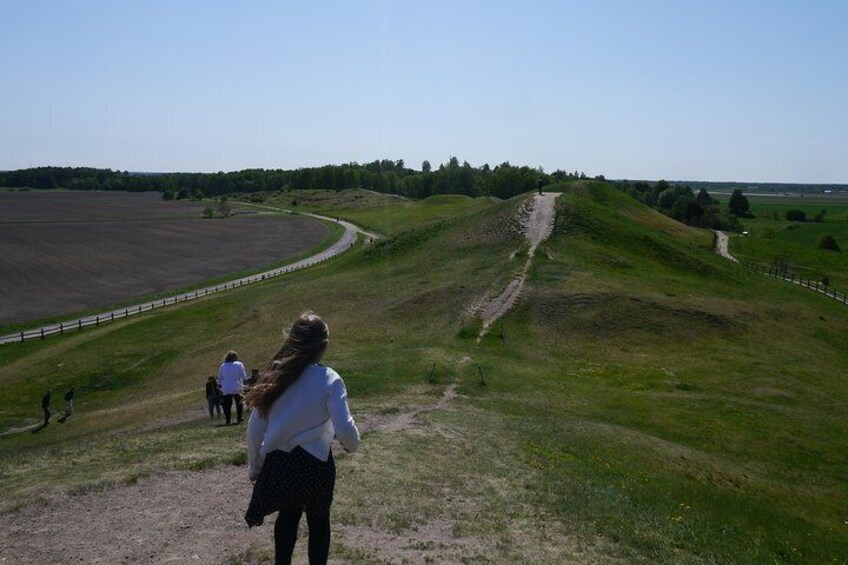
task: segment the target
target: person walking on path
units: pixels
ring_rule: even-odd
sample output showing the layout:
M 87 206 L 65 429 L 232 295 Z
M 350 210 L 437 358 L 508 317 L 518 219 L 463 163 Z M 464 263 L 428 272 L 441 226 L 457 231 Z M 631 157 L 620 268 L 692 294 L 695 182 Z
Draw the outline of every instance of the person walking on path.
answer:
M 65 402 L 65 406 L 64 417 L 66 418 L 72 416 L 74 406 L 73 405 L 75 394 L 75 386 L 72 384 L 70 388 L 64 397 Z
M 214 415 L 217 408 L 218 420 L 222 415 L 220 390 L 215 376 L 209 376 L 205 387 L 205 391 L 210 419 L 214 421 Z
M 71 416 L 73 412 L 74 406 L 73 404 L 75 395 L 75 386 L 71 385 L 70 389 L 68 391 L 64 396 L 65 403 L 64 414 L 59 420 L 60 423 L 64 423 Z
M 41 403 L 41 407 L 43 412 L 43 423 L 42 427 L 48 425 L 51 414 L 49 409 L 51 397 L 51 390 L 47 390 L 45 394 L 42 397 Z
M 305 510 L 309 532 L 308 553 L 310 565 L 325 564 L 328 558 L 330 542 L 330 508 L 333 498 L 336 472 L 331 449 L 332 440 L 336 437 L 347 451 L 355 451 L 360 443 L 360 434 L 349 411 L 345 384 L 334 369 L 318 364 L 327 347 L 329 334 L 328 327 L 320 317 L 307 311 L 295 320 L 282 347 L 260 378 L 247 394 L 246 402 L 251 411 L 247 434 L 248 460 L 248 479 L 255 483 L 245 519 L 249 527 L 261 525 L 267 515 L 278 512 L 274 529 L 276 564 L 290 564 L 301 517 Z
M 223 407 L 226 425 L 231 424 L 231 414 L 233 401 L 236 405 L 237 419 L 237 423 L 241 423 L 243 419 L 243 412 L 242 395 L 244 391 L 244 382 L 246 378 L 245 370 L 243 365 L 238 359 L 238 354 L 234 351 L 229 351 L 226 356 L 219 370 L 217 377 L 219 386 L 221 390 Z

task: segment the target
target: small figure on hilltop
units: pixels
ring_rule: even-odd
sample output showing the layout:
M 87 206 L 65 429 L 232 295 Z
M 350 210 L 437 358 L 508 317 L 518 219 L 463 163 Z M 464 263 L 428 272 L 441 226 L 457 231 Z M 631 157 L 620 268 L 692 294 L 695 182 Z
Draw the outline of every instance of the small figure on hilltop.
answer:
M 332 503 L 336 472 L 330 447 L 335 436 L 347 451 L 355 451 L 360 443 L 360 435 L 348 408 L 346 388 L 340 376 L 332 369 L 319 364 L 328 344 L 328 327 L 320 317 L 307 311 L 295 320 L 283 345 L 257 383 L 247 394 L 246 403 L 252 410 L 248 426 L 248 476 L 255 484 L 245 519 L 250 527 L 261 525 L 265 516 L 279 511 L 274 528 L 276 563 L 290 564 L 297 537 L 298 525 L 305 510 L 309 530 L 308 553 L 310 565 L 327 563 L 330 541 L 330 507 Z
M 68 417 L 72 415 L 73 411 L 73 404 L 75 396 L 75 386 L 72 384 L 70 388 L 64 397 L 65 403 L 65 416 Z
M 214 376 L 209 376 L 205 387 L 205 391 L 210 419 L 213 420 L 216 409 L 218 418 L 219 420 L 222 415 L 221 400 L 221 394 L 216 377 Z
M 65 407 L 63 416 L 59 420 L 60 423 L 63 423 L 72 415 L 74 406 L 73 405 L 75 394 L 75 386 L 71 385 L 69 390 L 64 396 L 65 403 Z
M 43 422 L 42 427 L 43 427 L 49 424 L 49 420 L 51 416 L 51 413 L 49 408 L 50 404 L 52 390 L 47 390 L 45 394 L 42 396 L 41 405 L 42 410 L 43 414 Z
M 237 417 L 237 423 L 243 422 L 243 412 L 242 395 L 244 391 L 244 382 L 246 378 L 245 370 L 243 365 L 238 359 L 238 354 L 234 351 L 229 351 L 226 356 L 220 368 L 217 376 L 219 386 L 221 390 L 224 415 L 226 425 L 231 424 L 231 414 L 233 401 L 236 405 Z

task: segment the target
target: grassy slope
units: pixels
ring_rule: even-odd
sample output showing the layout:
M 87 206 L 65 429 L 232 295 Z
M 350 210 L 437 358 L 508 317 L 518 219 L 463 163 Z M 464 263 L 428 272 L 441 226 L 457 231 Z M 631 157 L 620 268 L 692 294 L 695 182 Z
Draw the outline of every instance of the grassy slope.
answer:
M 267 199 L 265 204 L 300 211 L 339 216 L 367 229 L 390 235 L 401 232 L 411 227 L 423 227 L 442 220 L 463 216 L 487 207 L 493 202 L 487 198 L 473 198 L 461 195 L 437 195 L 418 201 L 407 200 L 394 195 L 377 193 L 360 189 L 338 190 L 309 190 L 291 191 Z M 291 206 L 294 201 L 298 203 L 296 207 Z
M 748 237 L 736 236 L 731 238 L 731 252 L 746 260 L 769 264 L 785 264 L 801 276 L 817 280 L 827 277 L 837 289 L 848 291 L 848 199 L 833 197 L 815 197 L 811 196 L 784 198 L 751 196 L 749 199 L 755 218 L 742 220 L 743 226 L 750 232 Z M 818 238 L 825 234 L 833 235 L 841 248 L 841 252 L 817 249 Z M 790 209 L 804 210 L 809 221 L 802 223 L 785 221 L 785 212 Z M 826 211 L 824 222 L 813 222 L 813 216 L 820 211 Z
M 342 523 L 372 522 L 372 526 L 396 532 L 437 519 L 456 520 L 455 534 L 492 540 L 474 561 L 553 561 L 590 555 L 673 561 L 827 561 L 847 554 L 845 470 L 848 450 L 845 427 L 848 314 L 824 299 L 733 266 L 710 253 L 710 234 L 682 226 L 597 183 L 576 183 L 560 197 L 556 234 L 538 250 L 523 300 L 478 347 L 467 306 L 500 291 L 523 260 L 509 255 L 522 245 L 511 219 L 520 202 L 491 203 L 478 212 L 457 206 L 468 217 L 435 223 L 413 208 L 404 225 L 422 224 L 319 268 L 204 301 L 48 342 L 0 348 L 0 381 L 6 397 L 0 422 L 7 430 L 37 421 L 39 393 L 50 383 L 79 384 L 78 412 L 67 425 L 52 424 L 40 434 L 12 433 L 0 436 L 0 485 L 12 505 L 48 487 L 78 489 L 172 467 L 192 468 L 241 459 L 242 431 L 236 428 L 207 428 L 202 422 L 202 381 L 229 347 L 237 348 L 249 366 L 258 365 L 276 350 L 282 323 L 307 306 L 328 317 L 334 341 L 326 361 L 346 376 L 355 413 L 364 421 L 437 396 L 442 383 L 456 382 L 466 397 L 459 410 L 428 414 L 427 434 L 370 433 L 360 455 L 342 458 L 335 514 Z M 424 378 L 435 363 L 437 384 L 430 387 Z M 162 417 L 165 421 L 147 431 L 138 428 Z M 478 364 L 488 384 L 479 386 Z M 451 498 L 432 497 L 444 490 Z
M 595 520 L 650 557 L 761 562 L 775 559 L 814 563 L 844 556 L 848 550 L 844 513 L 847 500 L 844 476 L 848 447 L 844 419 L 848 389 L 845 377 L 848 355 L 840 344 L 848 335 L 848 314 L 836 305 L 742 270 L 705 252 L 709 235 L 664 228 L 672 237 L 642 226 L 660 227 L 667 221 L 633 205 L 603 187 L 589 187 L 561 196 L 557 235 L 541 250 L 551 257 L 537 262 L 528 298 L 506 323 L 505 349 L 528 364 L 545 357 L 551 373 L 542 373 L 539 366 L 513 368 L 523 389 L 507 391 L 490 406 L 502 405 L 517 394 L 547 418 L 516 420 L 517 436 L 540 437 L 524 449 L 545 471 L 533 488 L 545 494 L 539 498 L 567 515 Z M 620 216 L 608 213 L 610 205 L 623 212 Z

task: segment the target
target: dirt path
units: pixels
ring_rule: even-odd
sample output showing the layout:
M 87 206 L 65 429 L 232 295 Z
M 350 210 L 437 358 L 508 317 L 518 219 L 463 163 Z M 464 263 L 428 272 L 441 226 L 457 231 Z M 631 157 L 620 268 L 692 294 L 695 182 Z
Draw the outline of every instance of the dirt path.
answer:
M 555 218 L 555 202 L 560 193 L 542 193 L 534 196 L 529 205 L 522 210 L 520 219 L 524 233 L 530 244 L 526 260 L 520 272 L 497 297 L 483 307 L 482 312 L 483 325 L 477 339 L 479 343 L 494 323 L 498 319 L 511 309 L 522 292 L 528 271 L 531 265 L 538 245 L 549 237 L 552 231 Z
M 0 564 L 89 563 L 115 564 L 128 563 L 189 563 L 212 564 L 224 563 L 256 546 L 267 546 L 271 544 L 273 518 L 264 527 L 248 529 L 242 517 L 252 490 L 246 475 L 246 467 L 228 465 L 195 472 L 167 472 L 139 480 L 134 484 L 78 495 L 55 494 L 44 504 L 32 505 L 12 513 L 0 515 Z M 438 403 L 415 406 L 404 412 L 363 423 L 363 435 L 373 431 L 398 432 L 410 429 L 420 414 L 446 408 L 456 394 L 452 386 L 446 389 Z M 368 533 L 394 557 L 392 561 L 415 559 L 405 540 L 386 532 Z M 341 540 L 356 545 L 363 532 L 340 525 L 334 530 Z M 452 539 L 449 527 L 443 533 Z
M 735 262 L 739 262 L 736 258 L 729 253 L 729 238 L 727 234 L 722 231 L 717 230 L 715 231 L 716 237 L 716 250 L 721 256 Z

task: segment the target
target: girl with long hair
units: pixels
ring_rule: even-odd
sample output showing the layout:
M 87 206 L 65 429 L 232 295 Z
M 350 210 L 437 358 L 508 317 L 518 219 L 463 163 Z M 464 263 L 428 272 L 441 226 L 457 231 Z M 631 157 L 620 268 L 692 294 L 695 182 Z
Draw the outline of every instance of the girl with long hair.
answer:
M 346 388 L 340 376 L 332 369 L 319 364 L 328 344 L 329 333 L 327 324 L 313 312 L 304 312 L 294 321 L 282 347 L 246 396 L 246 403 L 251 410 L 247 434 L 249 469 L 249 479 L 255 483 L 250 503 L 245 518 L 249 526 L 262 525 L 265 516 L 278 511 L 274 530 L 276 564 L 290 564 L 297 535 L 298 525 L 305 510 L 309 532 L 309 564 L 322 564 L 327 562 L 330 540 L 330 525 L 329 514 L 335 482 L 335 468 L 331 450 L 331 442 L 336 437 L 347 451 L 355 451 L 360 442 L 360 435 L 348 408 Z

